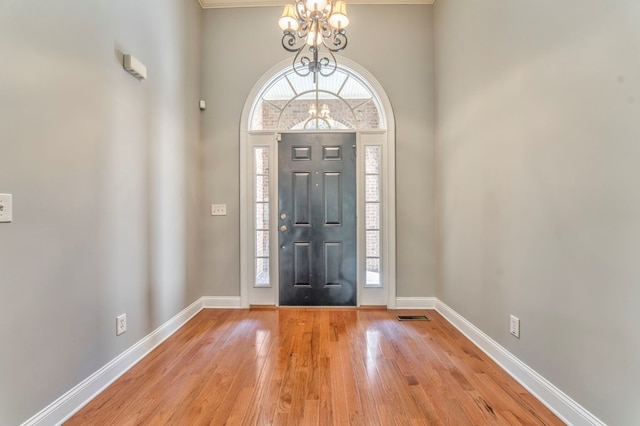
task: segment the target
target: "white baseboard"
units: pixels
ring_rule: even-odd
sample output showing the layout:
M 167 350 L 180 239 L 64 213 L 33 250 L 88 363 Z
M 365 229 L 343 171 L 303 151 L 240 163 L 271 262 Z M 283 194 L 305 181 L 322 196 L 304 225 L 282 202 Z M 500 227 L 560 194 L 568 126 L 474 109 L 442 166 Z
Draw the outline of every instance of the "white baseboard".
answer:
M 435 309 L 437 299 L 434 297 L 396 297 L 396 305 L 395 309 Z
M 202 298 L 196 301 L 162 325 L 150 334 L 138 342 L 45 408 L 21 425 L 24 426 L 40 426 L 59 425 L 68 419 L 143 358 L 156 347 L 179 329 L 203 308 Z
M 216 309 L 242 309 L 240 296 L 206 296 L 202 298 L 203 304 L 203 308 Z
M 441 301 L 436 299 L 436 308 L 439 313 L 491 358 L 502 368 L 566 423 L 575 426 L 606 426 L 605 424 L 520 360 L 479 329 Z

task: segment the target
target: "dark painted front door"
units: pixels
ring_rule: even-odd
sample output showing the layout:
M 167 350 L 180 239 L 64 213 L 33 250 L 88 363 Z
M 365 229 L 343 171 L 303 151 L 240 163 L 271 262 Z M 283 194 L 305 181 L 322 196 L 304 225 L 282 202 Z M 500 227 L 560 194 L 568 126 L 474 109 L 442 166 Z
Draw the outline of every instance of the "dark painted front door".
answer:
M 282 135 L 278 153 L 279 171 L 279 201 L 278 222 L 279 242 L 280 306 L 356 306 L 356 206 L 355 133 L 301 133 Z

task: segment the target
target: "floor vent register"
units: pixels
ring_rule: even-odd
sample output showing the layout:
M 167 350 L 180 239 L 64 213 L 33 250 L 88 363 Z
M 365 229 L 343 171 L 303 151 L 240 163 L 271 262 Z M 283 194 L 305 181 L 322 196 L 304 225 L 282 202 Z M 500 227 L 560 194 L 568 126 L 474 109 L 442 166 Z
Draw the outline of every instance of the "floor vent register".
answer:
M 398 315 L 397 318 L 400 321 L 429 321 L 429 318 L 425 315 Z

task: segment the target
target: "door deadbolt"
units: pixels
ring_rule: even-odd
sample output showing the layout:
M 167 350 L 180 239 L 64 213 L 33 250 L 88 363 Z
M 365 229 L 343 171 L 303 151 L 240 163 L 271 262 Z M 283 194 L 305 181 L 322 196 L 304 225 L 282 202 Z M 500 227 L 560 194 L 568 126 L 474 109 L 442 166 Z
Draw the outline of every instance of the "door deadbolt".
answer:
M 280 216 L 281 219 L 284 220 L 288 217 L 287 216 L 285 213 L 282 213 Z

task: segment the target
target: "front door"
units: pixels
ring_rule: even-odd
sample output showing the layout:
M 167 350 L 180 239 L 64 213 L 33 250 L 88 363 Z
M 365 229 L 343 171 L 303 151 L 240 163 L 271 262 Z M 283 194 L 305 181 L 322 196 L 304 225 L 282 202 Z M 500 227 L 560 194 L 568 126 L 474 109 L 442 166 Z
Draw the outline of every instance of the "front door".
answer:
M 279 202 L 278 221 L 279 243 L 279 275 L 280 306 L 356 306 L 356 175 L 355 152 L 356 135 L 352 133 L 298 133 L 294 134 L 283 134 L 278 146 L 279 178 Z

